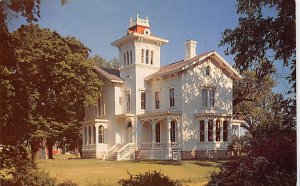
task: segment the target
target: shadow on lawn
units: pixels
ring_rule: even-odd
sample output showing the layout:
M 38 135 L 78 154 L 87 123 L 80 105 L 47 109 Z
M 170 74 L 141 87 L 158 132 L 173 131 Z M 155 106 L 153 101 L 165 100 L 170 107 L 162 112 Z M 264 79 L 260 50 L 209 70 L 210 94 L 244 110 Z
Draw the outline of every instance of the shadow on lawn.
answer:
M 217 166 L 221 164 L 226 160 L 221 160 L 215 159 L 211 160 L 213 159 L 210 159 L 206 160 L 202 160 L 194 161 L 193 163 L 200 166 L 205 167 L 219 167 Z

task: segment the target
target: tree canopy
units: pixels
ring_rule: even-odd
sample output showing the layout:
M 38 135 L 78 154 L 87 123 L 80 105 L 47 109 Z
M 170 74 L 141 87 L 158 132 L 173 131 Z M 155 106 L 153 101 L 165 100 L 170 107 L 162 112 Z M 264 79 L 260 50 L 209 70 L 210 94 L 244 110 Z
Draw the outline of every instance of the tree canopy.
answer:
M 256 1 L 242 0 L 237 2 L 237 12 L 240 16 L 238 26 L 234 29 L 226 29 L 223 33 L 223 38 L 220 44 L 222 46 L 227 46 L 225 53 L 228 54 L 234 55 L 235 66 L 242 71 L 247 70 L 256 70 L 257 75 L 261 78 L 275 72 L 274 66 L 274 62 L 281 61 L 283 65 L 291 68 L 291 72 L 288 78 L 292 85 L 292 92 L 296 92 L 296 27 L 295 4 L 295 0 L 266 0 Z M 275 15 L 269 15 L 268 9 L 273 11 Z

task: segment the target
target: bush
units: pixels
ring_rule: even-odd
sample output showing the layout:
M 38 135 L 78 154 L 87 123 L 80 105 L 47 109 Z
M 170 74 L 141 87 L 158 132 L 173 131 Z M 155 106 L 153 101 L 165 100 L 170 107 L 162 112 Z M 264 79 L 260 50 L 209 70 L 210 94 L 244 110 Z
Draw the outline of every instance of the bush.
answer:
M 177 181 L 175 181 L 164 175 L 160 172 L 154 171 L 152 172 L 148 171 L 143 174 L 135 175 L 128 173 L 130 177 L 129 179 L 122 179 L 117 183 L 119 183 L 123 186 L 145 186 L 154 185 L 173 186 L 177 186 L 182 185 Z

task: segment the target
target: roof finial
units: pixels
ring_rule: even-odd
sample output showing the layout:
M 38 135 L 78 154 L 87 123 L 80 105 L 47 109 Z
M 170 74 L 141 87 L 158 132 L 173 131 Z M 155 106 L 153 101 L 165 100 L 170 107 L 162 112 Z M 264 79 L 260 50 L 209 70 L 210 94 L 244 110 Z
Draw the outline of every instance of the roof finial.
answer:
M 138 12 L 137 11 L 136 17 L 138 20 L 139 16 Z

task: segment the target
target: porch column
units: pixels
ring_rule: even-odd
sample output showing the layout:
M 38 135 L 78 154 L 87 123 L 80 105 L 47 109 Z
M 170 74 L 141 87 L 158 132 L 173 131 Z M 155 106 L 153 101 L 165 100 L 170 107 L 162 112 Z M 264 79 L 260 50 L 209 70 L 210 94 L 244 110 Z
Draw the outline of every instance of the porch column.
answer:
M 154 120 L 153 119 L 151 124 L 152 126 L 152 148 L 156 147 L 155 146 L 156 136 L 155 125 L 156 127 L 156 121 Z
M 232 141 L 233 130 L 232 132 L 233 129 L 232 124 L 232 119 L 228 120 L 227 119 L 228 125 L 228 141 Z
M 217 141 L 216 140 L 216 119 L 215 118 L 211 121 L 213 121 L 213 135 L 212 133 L 213 137 L 213 142 Z
M 171 120 L 168 116 L 167 121 L 167 145 L 169 148 L 169 143 L 171 142 L 170 137 L 171 121 Z
M 98 144 L 99 138 L 98 140 L 99 134 L 99 124 L 97 123 L 95 124 L 96 134 L 96 143 L 94 144 Z
M 205 138 L 205 142 L 208 142 L 208 119 L 206 119 L 208 118 L 204 119 L 204 123 L 205 129 L 204 127 Z
M 222 119 L 224 118 L 220 119 L 220 141 L 223 141 L 223 125 L 224 119 Z

